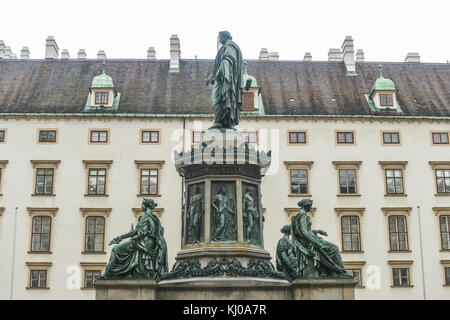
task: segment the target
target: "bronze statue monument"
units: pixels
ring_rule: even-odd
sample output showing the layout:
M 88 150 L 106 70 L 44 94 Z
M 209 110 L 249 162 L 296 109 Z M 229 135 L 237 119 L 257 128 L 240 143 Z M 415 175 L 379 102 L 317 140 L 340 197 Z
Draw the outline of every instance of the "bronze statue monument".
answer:
M 243 61 L 240 49 L 232 39 L 231 34 L 227 31 L 221 31 L 219 34 L 219 40 L 222 45 L 216 56 L 213 70 L 210 76 L 205 79 L 206 85 L 213 84 L 212 102 L 215 119 L 213 126 L 209 129 L 233 129 L 239 123 L 240 115 L 242 108 L 242 67 Z
M 163 235 L 164 231 L 160 223 L 159 218 L 151 212 L 157 205 L 152 199 L 144 198 L 141 207 L 145 213 L 137 224 L 136 228 L 127 233 L 113 239 L 110 244 L 117 244 L 112 250 L 109 262 L 101 279 L 151 279 L 159 282 L 163 273 L 168 272 L 168 265 L 167 246 Z M 122 239 L 132 238 L 121 244 Z

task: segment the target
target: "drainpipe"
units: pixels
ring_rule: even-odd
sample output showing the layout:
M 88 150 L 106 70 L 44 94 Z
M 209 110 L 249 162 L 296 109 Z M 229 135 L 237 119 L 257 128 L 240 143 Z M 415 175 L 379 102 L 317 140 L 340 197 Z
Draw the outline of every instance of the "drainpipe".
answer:
M 424 264 L 423 249 L 422 238 L 421 223 L 420 210 L 420 206 L 417 206 L 418 217 L 419 233 L 420 246 L 421 264 L 422 279 L 423 291 L 423 299 L 426 300 L 426 294 L 425 279 Z
M 17 217 L 17 213 L 18 207 L 15 207 L 14 223 L 13 236 L 13 251 L 12 258 L 11 277 L 10 297 L 10 300 L 14 299 L 13 298 L 13 286 L 14 276 L 15 264 L 15 260 L 16 240 L 16 233 Z

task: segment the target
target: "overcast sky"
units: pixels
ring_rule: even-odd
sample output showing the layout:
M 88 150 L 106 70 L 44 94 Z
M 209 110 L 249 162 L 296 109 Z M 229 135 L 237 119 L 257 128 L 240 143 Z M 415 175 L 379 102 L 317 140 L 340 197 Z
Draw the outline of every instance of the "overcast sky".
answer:
M 340 48 L 346 35 L 352 35 L 356 49 L 364 49 L 366 61 L 404 61 L 407 52 L 419 52 L 422 62 L 447 62 L 450 58 L 450 0 L 334 0 L 311 0 L 305 1 L 267 0 L 189 0 L 142 1 L 132 0 L 80 0 L 74 1 L 52 0 L 26 0 L 16 1 L 0 0 L 0 37 L 19 57 L 22 46 L 29 46 L 32 60 L 44 58 L 46 39 L 48 35 L 54 36 L 60 49 L 68 49 L 72 59 L 76 57 L 79 48 L 86 49 L 88 58 L 96 58 L 97 50 L 104 49 L 108 58 L 146 58 L 146 52 L 149 46 L 155 47 L 157 58 L 169 59 L 169 41 L 171 34 L 179 34 L 182 58 L 211 59 L 215 57 L 217 33 L 222 30 L 229 30 L 242 51 L 245 59 L 257 59 L 261 48 L 278 52 L 281 60 L 302 60 L 306 51 L 312 52 L 313 60 L 327 60 L 328 48 Z

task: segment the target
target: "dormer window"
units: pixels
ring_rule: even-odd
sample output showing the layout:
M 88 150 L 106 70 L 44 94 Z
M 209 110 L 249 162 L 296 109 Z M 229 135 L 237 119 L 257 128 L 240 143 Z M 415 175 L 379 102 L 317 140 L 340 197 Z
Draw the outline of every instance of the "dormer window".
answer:
M 366 100 L 369 105 L 370 109 L 374 112 L 384 111 L 403 112 L 397 102 L 396 95 L 396 89 L 394 83 L 391 79 L 384 78 L 382 74 L 381 64 L 380 67 L 380 75 L 372 87 L 370 94 L 365 95 Z
M 103 61 L 103 73 L 93 78 L 91 85 L 89 89 L 89 94 L 86 102 L 85 111 L 102 110 L 102 111 L 109 110 L 117 110 L 120 98 L 120 93 L 116 92 L 114 84 L 112 78 L 105 73 L 105 61 Z
M 260 88 L 258 85 L 256 78 L 252 76 L 247 73 L 247 62 L 244 62 L 244 69 L 242 79 L 243 88 L 243 92 L 242 99 L 243 97 L 242 106 L 242 111 L 249 114 L 253 113 L 264 114 L 262 102 L 262 97 L 260 92 Z
M 95 104 L 99 104 L 106 105 L 108 104 L 108 97 L 109 93 L 107 92 L 95 92 Z

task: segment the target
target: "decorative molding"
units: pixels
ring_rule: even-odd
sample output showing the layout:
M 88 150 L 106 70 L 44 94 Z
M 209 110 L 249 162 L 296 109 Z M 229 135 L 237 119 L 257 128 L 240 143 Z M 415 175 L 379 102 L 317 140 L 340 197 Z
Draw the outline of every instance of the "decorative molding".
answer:
M 384 169 L 384 168 L 389 167 L 402 167 L 404 170 L 406 166 L 408 162 L 409 161 L 379 161 L 380 166 Z
M 85 267 L 104 267 L 108 264 L 104 262 L 80 262 L 80 266 Z
M 0 216 L 2 216 L 5 209 L 5 207 L 0 207 Z
M 26 265 L 30 267 L 36 267 L 34 266 L 44 267 L 48 267 L 52 266 L 52 262 L 25 262 Z
M 410 267 L 413 263 L 415 261 L 411 260 L 390 260 L 386 262 L 393 267 Z
M 55 168 L 58 168 L 59 163 L 60 165 L 61 160 L 31 160 L 29 161 L 33 164 L 33 168 L 36 168 L 37 165 L 51 165 Z
M 352 214 L 350 215 L 355 214 L 361 216 L 362 216 L 365 210 L 365 208 L 334 208 L 334 210 L 336 214 L 339 218 L 340 215 L 347 215 L 347 213 Z
M 82 216 L 85 217 L 85 215 L 90 214 L 101 213 L 99 214 L 106 215 L 108 218 L 112 210 L 112 208 L 80 208 L 81 213 L 82 211 Z
M 288 169 L 293 167 L 297 166 L 308 167 L 306 168 L 310 169 L 314 162 L 312 161 L 284 161 L 284 163 Z
M 437 217 L 439 215 L 441 214 L 444 213 L 450 214 L 450 207 L 432 207 L 432 209 Z
M 4 168 L 8 164 L 9 160 L 0 160 L 0 167 Z
M 33 207 L 27 207 L 26 209 L 28 210 L 30 217 L 32 214 L 39 213 L 50 213 L 54 218 L 59 208 L 51 208 Z
M 412 209 L 412 207 L 382 207 L 381 209 L 385 215 L 385 216 L 389 214 L 406 214 L 409 216 Z
M 136 160 L 134 161 L 138 169 L 144 166 L 147 166 L 156 167 L 160 169 L 161 169 L 165 162 L 165 160 Z
M 343 264 L 346 269 L 358 268 L 362 268 L 366 263 L 366 261 L 343 261 Z
M 429 166 L 430 164 L 433 170 L 439 168 L 450 168 L 450 161 L 429 161 Z
M 332 161 L 332 163 L 335 167 L 337 169 L 342 166 L 356 166 L 359 170 L 359 168 L 362 163 L 362 161 Z
M 152 208 L 152 213 L 156 215 L 160 219 L 164 211 L 164 208 L 154 208 L 153 210 Z M 132 208 L 132 212 L 133 211 L 136 218 L 142 214 L 143 216 L 144 212 L 141 208 Z
M 88 166 L 95 165 L 103 165 L 107 167 L 109 169 L 111 165 L 113 162 L 113 160 L 82 160 L 82 161 L 85 166 L 85 168 L 88 168 Z

